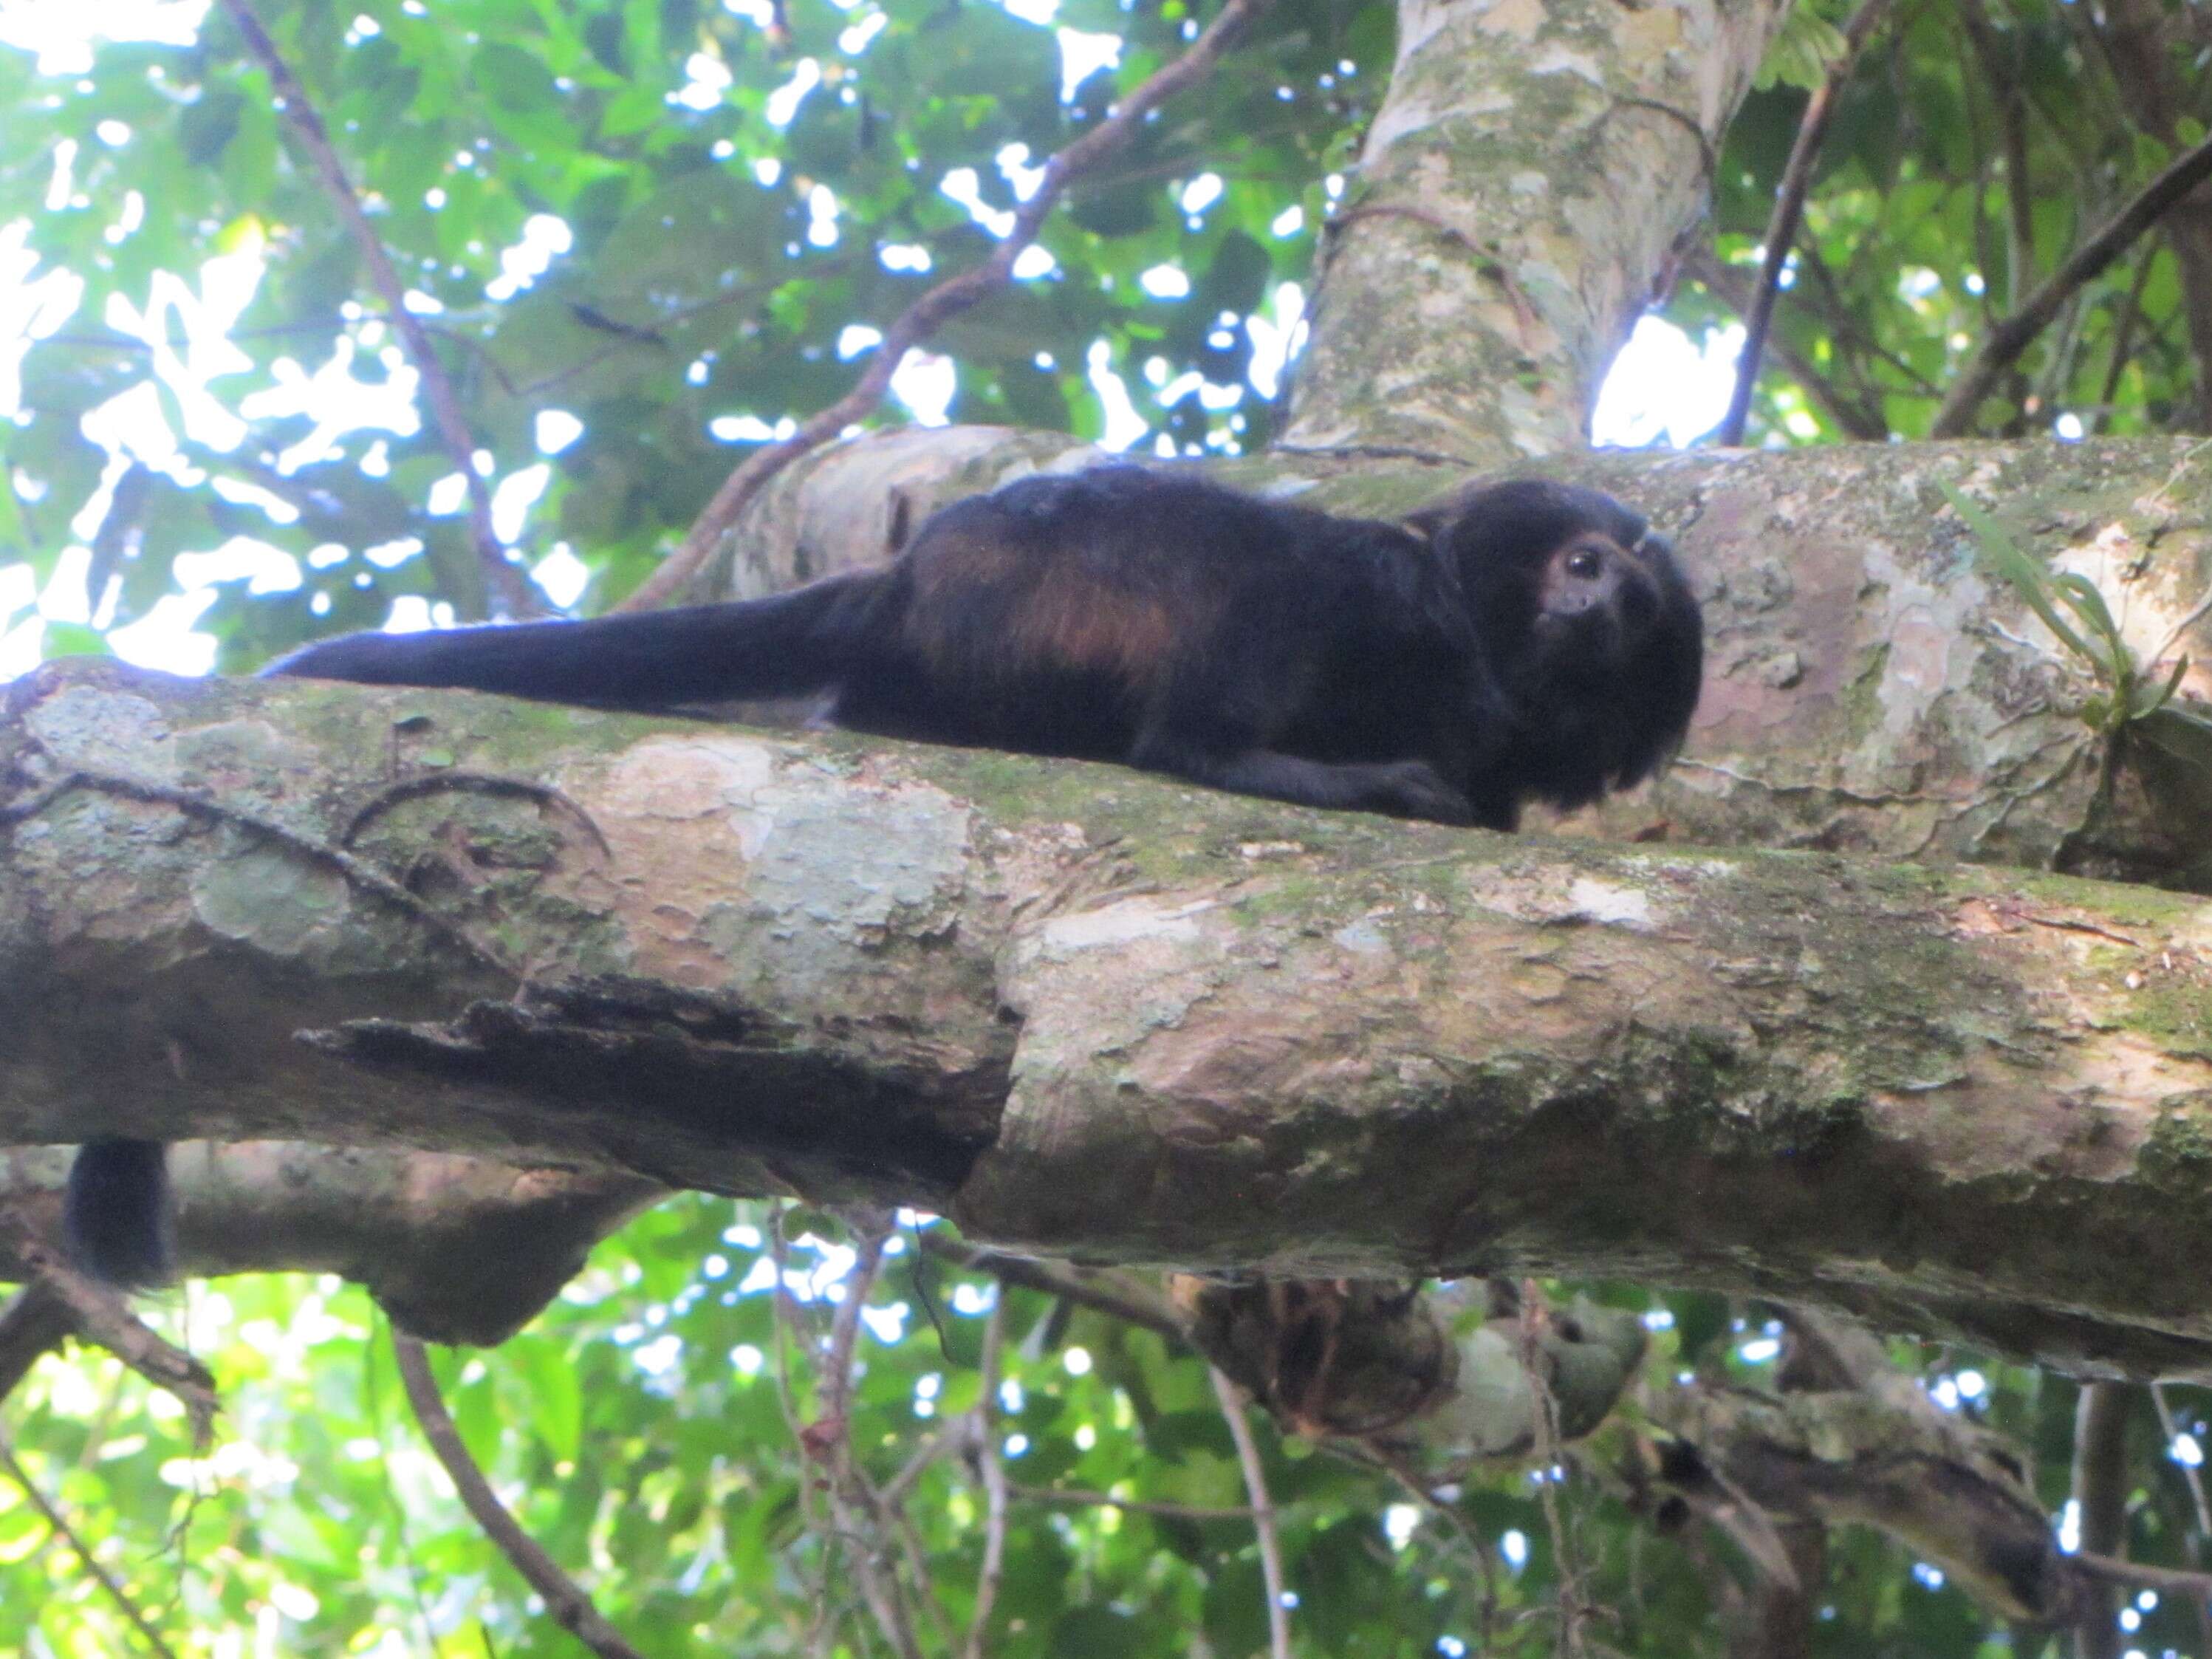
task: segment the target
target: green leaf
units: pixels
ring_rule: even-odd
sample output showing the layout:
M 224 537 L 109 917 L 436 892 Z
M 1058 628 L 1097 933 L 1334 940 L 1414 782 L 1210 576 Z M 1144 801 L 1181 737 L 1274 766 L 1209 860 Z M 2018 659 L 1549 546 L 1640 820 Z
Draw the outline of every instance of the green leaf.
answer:
M 1992 518 L 1946 482 L 1938 485 L 1948 502 L 1976 537 L 1984 565 L 2012 586 L 2049 629 L 2093 667 L 2101 664 L 2097 653 L 2059 614 L 2052 601 L 2052 580 L 2049 572 L 2020 549 Z
M 1134 1620 L 1109 1607 L 1090 1606 L 1071 1609 L 1053 1627 L 1050 1651 L 1056 1655 L 1084 1656 L 1084 1659 L 1137 1659 L 1142 1651 L 1140 1643 L 1141 1631 Z
M 185 158 L 195 166 L 216 166 L 236 133 L 246 100 L 242 94 L 225 87 L 205 90 L 199 98 L 179 112 L 177 120 L 178 143 Z
M 479 48 L 471 61 L 471 74 L 475 82 L 497 105 L 512 111 L 554 112 L 559 101 L 551 76 L 539 60 L 518 46 L 495 40 Z
M 1850 47 L 1842 32 L 1824 18 L 1809 4 L 1799 4 L 1789 9 L 1755 76 L 1754 84 L 1764 88 L 1779 82 L 1810 89 L 1824 82 L 1831 65 L 1843 60 Z
M 47 659 L 78 656 L 109 656 L 112 652 L 104 634 L 84 624 L 49 620 L 44 623 L 41 641 L 41 656 Z
M 2161 685 L 2151 686 L 2147 681 L 2139 686 L 2130 712 L 2130 719 L 2139 720 L 2155 712 L 2168 703 L 2174 696 L 2189 666 L 2189 658 L 2183 656 L 2178 659 L 2167 678 Z

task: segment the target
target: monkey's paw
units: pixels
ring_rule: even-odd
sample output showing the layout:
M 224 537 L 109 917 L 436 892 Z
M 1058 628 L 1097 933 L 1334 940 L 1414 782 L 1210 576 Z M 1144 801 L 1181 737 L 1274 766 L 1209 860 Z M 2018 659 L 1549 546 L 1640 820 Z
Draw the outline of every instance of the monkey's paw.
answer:
M 1468 796 L 1448 783 L 1427 762 L 1410 761 L 1376 766 L 1375 785 L 1361 804 L 1372 810 L 1408 817 L 1459 825 L 1471 824 L 1475 817 Z

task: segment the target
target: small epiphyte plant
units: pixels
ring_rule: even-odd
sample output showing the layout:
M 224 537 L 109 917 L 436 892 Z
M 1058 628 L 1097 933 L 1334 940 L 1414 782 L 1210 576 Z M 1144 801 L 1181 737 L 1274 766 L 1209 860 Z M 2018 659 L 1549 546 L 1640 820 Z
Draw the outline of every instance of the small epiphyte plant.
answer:
M 2201 734 L 2212 734 L 2212 718 L 2172 701 L 2190 664 L 2186 655 L 2177 657 L 2162 678 L 2156 672 L 2157 662 L 2184 630 L 2204 613 L 2212 599 L 2193 609 L 2148 661 L 2139 660 L 2124 637 L 2103 593 L 2081 574 L 2053 571 L 2019 546 L 1989 514 L 1946 483 L 1939 486 L 1950 505 L 1975 536 L 1983 567 L 2010 585 L 2051 632 L 2084 665 L 2099 689 L 2086 701 L 2080 713 L 2086 725 L 2107 739 L 2154 717 L 2183 723 Z

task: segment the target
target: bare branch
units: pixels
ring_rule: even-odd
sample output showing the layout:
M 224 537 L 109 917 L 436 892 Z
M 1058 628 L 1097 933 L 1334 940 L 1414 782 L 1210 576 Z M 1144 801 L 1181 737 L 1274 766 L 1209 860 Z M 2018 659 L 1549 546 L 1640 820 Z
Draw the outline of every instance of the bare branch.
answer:
M 2208 1506 L 2206 1490 L 2198 1467 L 2176 1459 L 2175 1465 L 2181 1474 L 2191 1497 L 2199 1535 L 2212 1540 L 2212 1506 Z M 2178 1425 L 2167 1398 L 2164 1383 L 2154 1382 L 2148 1388 L 2160 1425 L 2165 1443 L 2171 1447 L 2176 1437 Z
M 55 1533 L 65 1541 L 85 1570 L 100 1586 L 159 1659 L 177 1659 L 174 1651 L 150 1624 L 114 1578 L 104 1569 L 67 1520 L 30 1478 L 4 1433 L 0 1433 L 0 1464 Z
M 2179 1569 L 2166 1568 L 2083 1552 L 2069 1558 L 2081 1571 L 2091 1577 L 2116 1584 L 2149 1588 L 2200 1601 L 2212 1598 L 2212 1574 Z
M 2033 270 L 2033 198 L 2026 121 L 2027 105 L 2020 64 L 2006 61 L 1999 35 L 1981 0 L 1963 0 L 1956 14 L 1978 58 L 1998 121 L 2006 179 L 2008 232 L 2007 292 L 2008 301 L 2017 303 Z
M 839 1301 L 823 1361 L 819 1419 L 842 1420 L 848 1414 L 853 1382 L 852 1362 L 860 1322 L 860 1318 L 881 1266 L 885 1243 L 890 1234 L 888 1227 L 876 1226 L 863 1232 L 859 1243 L 857 1262 L 842 1286 L 842 1299 Z
M 1931 439 L 1955 438 L 1969 430 L 1983 398 L 2076 291 L 2099 275 L 2161 216 L 2212 173 L 2212 138 L 2207 138 L 2170 164 L 2124 207 L 2081 245 L 2023 305 L 1993 330 L 1973 360 L 1954 383 L 1929 430 Z
M 1246 1403 L 1237 1386 L 1218 1367 L 1208 1366 L 1216 1396 L 1236 1446 L 1251 1504 L 1267 1597 L 1271 1659 L 1291 1659 L 1287 1593 L 1278 1532 L 1259 1450 L 1246 1414 Z
M 792 1368 L 792 1351 L 801 1334 L 801 1309 L 789 1285 L 789 1250 L 783 1227 L 790 1206 L 780 1203 L 770 1212 L 765 1231 L 768 1250 L 775 1273 L 773 1285 L 775 1376 L 780 1408 L 793 1445 L 804 1459 L 814 1456 L 808 1428 L 800 1422 Z M 817 1507 L 819 1482 L 804 1476 L 796 1483 L 805 1534 L 821 1542 L 816 1556 L 819 1567 L 812 1585 L 816 1610 L 806 1650 L 817 1659 L 827 1655 L 842 1615 L 832 1595 L 831 1573 L 838 1555 L 834 1534 L 823 1525 Z
M 56 1297 L 66 1310 L 81 1337 L 106 1348 L 149 1382 L 174 1395 L 186 1408 L 196 1445 L 204 1444 L 219 1404 L 211 1372 L 193 1356 L 164 1340 L 133 1316 L 114 1292 L 84 1274 L 15 1216 L 8 1218 L 16 1235 L 13 1250 L 27 1277 Z
M 1475 1564 L 1482 1588 L 1478 1628 L 1482 1638 L 1478 1651 L 1489 1652 L 1494 1642 L 1499 1605 L 1495 1559 L 1474 1525 L 1456 1503 L 1441 1495 L 1406 1457 L 1382 1445 L 1346 1445 L 1333 1448 L 1335 1453 L 1364 1467 L 1379 1467 L 1388 1471 L 1407 1493 L 1441 1517 L 1468 1547 Z
M 2072 1467 L 2072 1496 L 2079 1509 L 2081 1550 L 2091 1558 L 2115 1556 L 2124 1537 L 2130 1478 L 2124 1435 L 2133 1391 L 2125 1384 L 2109 1382 L 2084 1382 L 2077 1398 Z M 2075 1626 L 2073 1650 L 2077 1659 L 2115 1659 L 2122 1647 L 2112 1590 L 2100 1586 L 2084 1596 Z
M 2087 412 L 2089 431 L 2098 431 L 2113 406 L 2118 387 L 2133 353 L 2135 333 L 2142 319 L 2141 301 L 2154 263 L 2155 247 L 2141 257 L 2115 325 L 2106 373 L 2094 408 Z
M 1184 1328 L 1165 1300 L 1151 1296 L 1132 1283 L 1119 1283 L 1104 1273 L 1073 1269 L 1035 1259 L 1003 1254 L 965 1243 L 937 1227 L 921 1233 L 921 1251 L 958 1266 L 995 1277 L 1004 1283 L 1061 1297 L 1150 1330 L 1180 1346 L 1187 1340 Z
M 538 614 L 544 611 L 518 568 L 508 560 L 492 526 L 490 489 L 474 464 L 475 443 L 458 397 L 423 323 L 408 308 L 405 287 L 362 207 L 313 103 L 246 0 L 222 0 L 251 52 L 269 74 L 278 107 L 291 122 L 363 258 L 407 357 L 418 372 L 441 446 L 466 481 L 472 538 L 488 591 L 495 604 L 511 616 Z
M 58 1293 L 49 1285 L 33 1281 L 0 1308 L 0 1401 L 4 1401 L 44 1355 L 56 1349 L 76 1328 L 76 1319 Z
M 1747 335 L 1738 362 L 1735 383 L 1729 410 L 1718 430 L 1717 442 L 1733 447 L 1742 442 L 1749 407 L 1784 267 L 1795 242 L 1811 174 L 1832 113 L 1836 95 L 1855 66 L 1866 41 L 1886 15 L 1893 0 L 1863 0 L 1844 30 L 1847 50 L 1831 64 L 1821 85 L 1811 92 L 1765 232 L 1764 267 L 1746 319 Z
M 1522 1281 L 1519 1326 L 1519 1358 L 1534 1405 L 1539 1495 L 1553 1548 L 1557 1576 L 1560 1653 L 1574 1656 L 1587 1651 L 1583 1626 L 1589 1613 L 1583 1594 L 1581 1565 L 1557 1496 L 1558 1473 L 1565 1467 L 1557 1401 L 1551 1385 L 1541 1344 L 1550 1316 L 1549 1306 L 1535 1280 Z
M 787 465 L 874 410 L 908 350 L 931 337 L 939 326 L 1009 285 L 1013 266 L 1070 184 L 1120 151 L 1134 137 L 1150 111 L 1205 76 L 1249 22 L 1267 9 L 1273 0 L 1230 0 L 1182 57 L 1164 66 L 1115 105 L 1111 113 L 1091 131 L 1047 160 L 1036 191 L 1017 212 L 1012 229 L 983 264 L 940 283 L 921 296 L 891 325 L 860 380 L 845 397 L 800 423 L 793 436 L 758 450 L 729 475 L 669 559 L 615 610 L 625 611 L 653 608 L 674 596 L 702 568 L 720 537 L 767 483 Z
M 2191 1498 L 2196 1522 L 2195 1529 L 2188 1535 L 2187 1544 L 2191 1561 L 2202 1568 L 2208 1545 L 2212 1545 L 2212 1505 L 2208 1505 L 2206 1489 L 2198 1467 L 2174 1459 L 2174 1465 L 2179 1471 Z M 2178 1427 L 2162 1382 L 2151 1382 L 2148 1389 L 2161 1429 L 2164 1444 L 2172 1447 Z M 2212 1650 L 2212 1597 L 2197 1596 L 2193 1606 L 2203 1645 Z
M 555 1621 L 603 1659 L 642 1659 L 642 1656 L 600 1614 L 588 1595 L 520 1526 L 500 1501 L 466 1447 L 441 1399 L 423 1346 L 416 1339 L 394 1332 L 393 1341 L 398 1366 L 409 1401 L 428 1442 L 455 1486 L 463 1504 L 484 1532 L 544 1601 Z
M 849 1422 L 853 1382 L 853 1358 L 863 1310 L 878 1273 L 894 1224 L 886 1214 L 857 1225 L 856 1262 L 845 1279 L 822 1364 L 817 1418 L 800 1431 L 802 1449 L 825 1468 L 836 1531 L 865 1601 L 882 1635 L 900 1659 L 921 1659 L 921 1650 L 894 1566 L 880 1557 L 879 1544 L 893 1528 L 890 1515 L 853 1455 Z
M 1781 337 L 1768 337 L 1764 354 L 1771 356 L 1847 436 L 1863 441 L 1884 441 L 1888 435 L 1888 426 L 1878 406 L 1871 398 L 1856 400 Z M 1685 260 L 1685 271 L 1741 315 L 1748 315 L 1759 278 L 1747 269 L 1723 264 L 1710 250 L 1697 250 Z
M 1002 1578 L 1008 1507 L 1008 1484 L 996 1441 L 995 1402 L 1000 1385 L 1003 1344 L 1005 1300 L 1002 1293 L 994 1303 L 983 1337 L 981 1372 L 981 1391 L 972 1419 L 978 1468 L 986 1492 L 986 1530 L 983 1558 L 965 1650 L 966 1659 L 984 1659 L 989 1621 Z

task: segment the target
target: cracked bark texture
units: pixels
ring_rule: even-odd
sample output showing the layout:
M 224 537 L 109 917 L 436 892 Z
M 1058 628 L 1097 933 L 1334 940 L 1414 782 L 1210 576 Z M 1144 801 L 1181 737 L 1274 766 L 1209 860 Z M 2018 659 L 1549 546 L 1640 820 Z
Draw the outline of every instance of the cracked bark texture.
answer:
M 2212 1291 L 2157 1266 L 2212 1247 L 2212 909 L 2198 898 L 2021 872 L 1480 835 L 1217 795 L 1113 768 L 626 718 L 459 695 L 261 682 L 180 682 L 82 661 L 41 670 L 8 698 L 0 757 L 12 775 L 96 775 L 14 823 L 0 854 L 0 1146 L 117 1133 L 405 1145 L 732 1192 L 780 1190 L 943 1210 L 981 1241 L 1083 1259 L 1324 1276 L 1607 1272 L 1828 1301 L 1892 1325 L 1962 1332 L 2012 1351 L 2149 1370 L 2212 1371 Z M 385 791 L 392 756 L 539 783 L 559 799 L 416 793 L 375 816 L 357 851 L 415 879 L 428 904 L 532 967 L 519 990 L 406 910 L 311 856 Z M 112 787 L 122 778 L 223 801 L 237 821 Z M 303 842 L 276 842 L 247 820 L 286 824 Z

